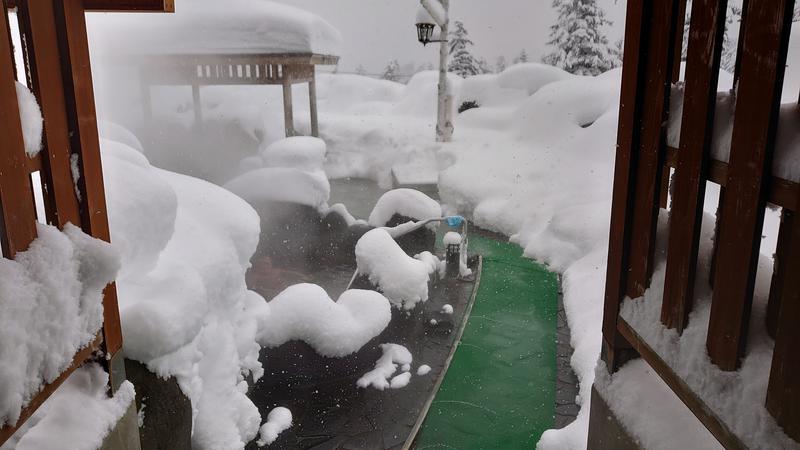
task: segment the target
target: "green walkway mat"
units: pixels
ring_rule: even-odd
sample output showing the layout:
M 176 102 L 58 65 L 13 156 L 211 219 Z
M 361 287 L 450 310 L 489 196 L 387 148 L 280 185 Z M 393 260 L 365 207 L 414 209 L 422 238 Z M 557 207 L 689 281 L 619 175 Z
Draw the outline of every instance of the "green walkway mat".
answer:
M 534 449 L 542 433 L 553 426 L 556 376 L 556 339 L 558 300 L 558 278 L 543 266 L 523 257 L 519 246 L 471 233 L 469 251 L 485 256 L 481 282 L 471 314 L 460 344 L 442 385 L 433 402 L 417 441 L 416 449 Z

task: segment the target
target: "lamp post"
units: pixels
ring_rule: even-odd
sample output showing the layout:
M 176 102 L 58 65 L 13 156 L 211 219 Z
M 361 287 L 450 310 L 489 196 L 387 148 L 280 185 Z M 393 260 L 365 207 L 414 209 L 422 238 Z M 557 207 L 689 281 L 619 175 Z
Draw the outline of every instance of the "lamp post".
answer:
M 417 17 L 417 32 L 419 41 L 424 45 L 434 42 L 441 42 L 438 93 L 438 105 L 436 135 L 437 142 L 451 142 L 454 128 L 452 122 L 452 95 L 449 91 L 447 76 L 447 71 L 449 50 L 448 46 L 449 20 L 449 0 L 420 0 L 421 5 Z M 437 24 L 440 28 L 440 39 L 434 41 L 433 34 Z

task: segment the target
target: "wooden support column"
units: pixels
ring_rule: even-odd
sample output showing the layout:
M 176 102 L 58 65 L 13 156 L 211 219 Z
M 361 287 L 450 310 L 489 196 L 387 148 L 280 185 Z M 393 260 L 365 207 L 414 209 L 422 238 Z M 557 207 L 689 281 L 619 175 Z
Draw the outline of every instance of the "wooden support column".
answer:
M 779 232 L 775 257 L 767 310 L 766 322 L 767 330 L 771 337 L 775 338 L 777 334 L 779 313 L 783 297 L 787 294 L 786 287 L 788 271 L 791 261 L 790 246 L 791 234 L 796 226 L 796 221 L 794 212 L 784 208 L 782 212 Z
M 293 111 L 292 88 L 291 77 L 286 65 L 283 68 L 283 78 L 282 82 L 283 92 L 283 100 L 285 123 L 285 132 L 287 138 L 295 135 L 293 119 Z
M 193 107 L 194 113 L 194 123 L 195 127 L 201 126 L 203 121 L 202 108 L 201 98 L 200 93 L 200 88 L 199 84 L 194 84 L 192 86 Z
M 704 213 L 703 209 L 713 130 L 707 124 L 714 124 L 717 94 L 718 77 L 725 26 L 725 13 L 727 9 L 727 0 L 694 0 L 691 18 L 692 32 L 689 39 L 686 69 L 686 82 L 680 144 L 675 172 L 674 193 L 670 218 L 669 240 L 661 320 L 669 328 L 676 328 L 681 334 L 687 324 L 694 297 L 694 287 L 701 230 Z
M 723 370 L 736 370 L 745 349 L 754 289 L 764 216 L 768 192 L 767 187 L 772 161 L 791 25 L 794 0 L 751 0 L 743 29 L 744 37 L 742 52 L 741 71 L 737 92 L 737 110 L 747 113 L 735 115 L 725 200 L 721 213 L 713 296 L 707 343 L 710 359 Z
M 25 152 L 16 89 L 16 83 L 13 65 L 13 50 L 8 39 L 2 38 L 0 42 L 0 61 L 4 61 L 0 66 L 0 137 L 0 200 L 2 211 L 0 218 L 0 243 L 4 257 L 13 258 L 18 252 L 26 250 L 36 236 L 36 215 L 31 181 L 27 167 L 28 158 Z M 8 15 L 3 11 L 0 18 L 0 24 L 4 34 L 9 35 Z
M 626 46 L 622 72 L 622 81 L 616 157 L 615 164 L 607 271 L 604 302 L 602 358 L 610 372 L 614 372 L 627 361 L 636 356 L 636 352 L 619 333 L 617 325 L 620 305 L 624 297 L 627 273 L 628 257 L 631 238 L 630 230 L 633 211 L 632 195 L 636 177 L 637 153 L 634 149 L 639 146 L 640 124 L 639 119 L 642 106 L 638 93 L 645 74 L 641 64 L 647 44 L 643 42 L 645 19 L 649 13 L 649 2 L 633 2 L 628 4 L 625 35 Z
M 787 434 L 794 439 L 800 442 L 800 375 L 800 326 L 800 277 L 796 274 L 800 274 L 800 221 L 792 219 L 782 223 L 781 257 L 778 262 L 785 274 L 792 274 L 781 278 L 780 302 L 773 306 L 779 311 L 775 313 L 776 334 L 772 365 L 766 403 L 767 408 Z M 771 297 L 770 306 L 774 305 Z M 773 290 L 777 286 L 773 282 Z M 796 210 L 800 205 L 799 200 Z
M 56 27 L 61 54 L 62 72 L 66 89 L 66 98 L 72 150 L 78 155 L 78 164 L 81 176 L 78 183 L 82 195 L 81 210 L 83 231 L 95 237 L 110 242 L 110 238 L 98 133 L 84 8 L 82 0 L 49 0 L 54 4 Z M 117 297 L 115 285 L 111 284 L 104 290 L 104 350 L 111 359 L 110 365 L 114 366 L 118 361 L 117 353 L 122 348 L 122 338 Z M 125 377 L 114 376 L 115 372 L 110 371 L 112 389 L 116 390 Z
M 311 125 L 311 134 L 315 137 L 319 137 L 319 125 L 318 120 L 317 99 L 316 88 L 315 71 L 312 65 L 311 79 L 308 84 L 309 86 L 310 113 Z
M 672 46 L 676 32 L 678 8 L 678 0 L 664 0 L 657 2 L 649 2 L 652 10 L 646 21 L 648 40 L 646 44 L 647 51 L 644 63 L 647 73 L 639 95 L 643 98 L 641 139 L 637 148 L 638 156 L 637 174 L 634 187 L 634 212 L 631 233 L 632 238 L 630 251 L 626 294 L 632 298 L 642 297 L 649 285 L 653 270 L 657 220 L 659 212 L 659 194 L 666 152 L 666 145 L 663 125 L 667 119 L 667 113 L 671 91 L 670 86 L 672 78 L 675 55 Z

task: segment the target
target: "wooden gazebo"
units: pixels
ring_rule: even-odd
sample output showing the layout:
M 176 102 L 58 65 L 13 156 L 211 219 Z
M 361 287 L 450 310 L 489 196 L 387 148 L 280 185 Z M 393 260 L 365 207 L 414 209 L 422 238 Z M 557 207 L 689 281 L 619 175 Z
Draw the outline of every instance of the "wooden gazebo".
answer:
M 134 59 L 138 67 L 145 113 L 149 116 L 152 112 L 150 87 L 156 85 L 188 85 L 192 88 L 195 123 L 202 123 L 201 86 L 222 85 L 281 85 L 283 89 L 283 105 L 286 137 L 297 135 L 294 125 L 292 90 L 292 84 L 308 83 L 310 106 L 311 135 L 319 137 L 316 90 L 315 65 L 335 65 L 338 61 L 338 56 L 309 53 L 219 53 L 211 52 L 199 54 L 165 54 L 141 56 Z

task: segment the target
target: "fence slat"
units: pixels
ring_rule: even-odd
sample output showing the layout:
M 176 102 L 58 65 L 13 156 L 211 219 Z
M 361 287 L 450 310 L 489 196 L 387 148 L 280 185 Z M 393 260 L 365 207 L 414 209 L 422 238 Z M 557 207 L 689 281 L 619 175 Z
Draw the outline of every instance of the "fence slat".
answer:
M 5 257 L 13 258 L 17 252 L 24 251 L 36 237 L 36 215 L 31 181 L 27 168 L 27 156 L 25 152 L 15 83 L 13 50 L 8 39 L 2 38 L 0 42 L 0 205 L 2 212 L 0 219 L 0 243 Z M 0 26 L 4 30 L 3 34 L 9 36 L 8 16 L 4 8 L 0 20 Z
M 640 129 L 638 119 L 642 105 L 638 95 L 644 74 L 641 64 L 643 49 L 644 20 L 649 9 L 645 2 L 633 2 L 628 5 L 625 36 L 625 55 L 623 64 L 617 147 L 614 178 L 607 271 L 604 302 L 602 358 L 606 363 L 609 371 L 613 372 L 634 353 L 630 346 L 618 332 L 617 323 L 620 304 L 624 296 L 627 272 L 623 269 L 627 264 L 630 241 L 630 227 L 632 212 L 631 194 L 636 172 L 636 155 L 633 150 L 638 144 Z
M 52 0 L 56 13 L 56 21 L 62 57 L 62 72 L 65 81 L 69 120 L 73 151 L 79 155 L 78 163 L 81 175 L 78 185 L 82 195 L 81 209 L 83 230 L 93 236 L 110 242 L 110 234 L 109 230 L 98 133 L 84 8 L 81 0 Z M 104 339 L 107 353 L 114 355 L 121 347 L 122 339 L 116 291 L 112 283 L 105 291 L 104 300 Z
M 791 255 L 789 242 L 791 233 L 795 226 L 795 213 L 783 208 L 777 243 L 776 252 L 774 260 L 773 275 L 770 289 L 767 309 L 766 324 L 768 332 L 774 339 L 777 335 L 778 319 L 780 309 L 780 305 L 786 292 L 787 271 Z
M 81 223 L 80 211 L 70 167 L 70 147 L 63 79 L 61 75 L 60 55 L 58 53 L 58 39 L 53 25 L 55 18 L 52 2 L 37 2 L 32 9 L 29 0 L 19 0 L 18 5 L 21 31 L 26 41 L 29 69 L 29 77 L 45 118 L 44 127 L 44 147 L 42 153 L 42 178 L 48 222 L 61 228 L 69 222 L 79 227 Z
M 674 180 L 665 281 L 661 318 L 667 328 L 676 328 L 680 334 L 687 324 L 693 301 L 698 252 L 703 215 L 703 208 L 713 129 L 707 125 L 714 123 L 719 69 L 725 26 L 725 12 L 727 8 L 727 0 L 694 0 L 686 67 L 686 81 L 680 143 Z
M 741 58 L 741 71 L 737 94 L 736 110 L 745 112 L 735 115 L 728 178 L 725 197 L 721 212 L 713 295 L 707 343 L 708 351 L 712 361 L 724 370 L 735 370 L 744 351 L 751 307 L 767 196 L 768 171 L 771 166 L 790 31 L 793 0 L 751 0 L 743 27 L 744 38 Z
M 659 211 L 659 189 L 666 152 L 666 146 L 663 124 L 666 120 L 674 60 L 672 45 L 676 33 L 678 5 L 677 0 L 665 0 L 651 3 L 652 12 L 647 22 L 649 37 L 647 48 L 646 68 L 647 74 L 641 95 L 643 99 L 641 139 L 638 150 L 638 168 L 634 191 L 634 212 L 632 222 L 632 240 L 630 250 L 629 269 L 626 292 L 629 297 L 634 298 L 642 296 L 649 285 L 653 269 L 653 265 L 657 219 Z
M 784 268 L 785 274 L 794 274 L 782 278 L 781 295 L 776 321 L 775 344 L 766 404 L 767 408 L 788 435 L 794 439 L 800 441 L 800 375 L 800 352 L 798 348 L 800 342 L 800 279 L 797 275 L 800 271 L 800 220 L 791 220 L 783 223 L 787 228 L 782 230 L 782 256 L 779 262 Z

